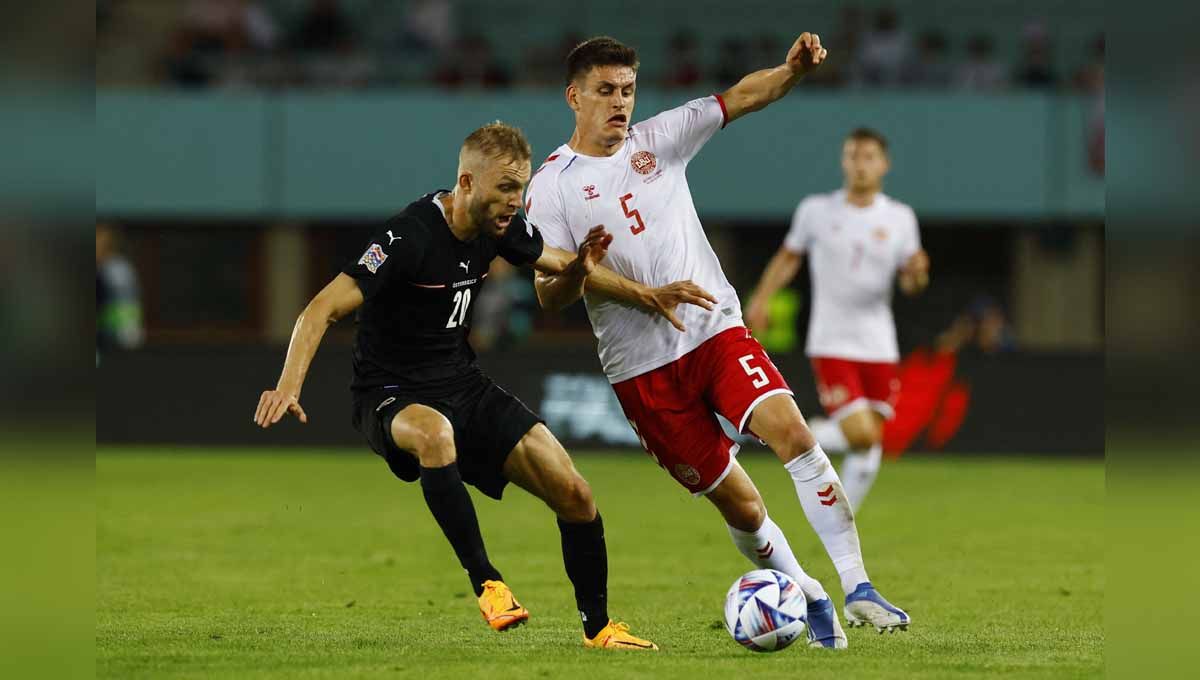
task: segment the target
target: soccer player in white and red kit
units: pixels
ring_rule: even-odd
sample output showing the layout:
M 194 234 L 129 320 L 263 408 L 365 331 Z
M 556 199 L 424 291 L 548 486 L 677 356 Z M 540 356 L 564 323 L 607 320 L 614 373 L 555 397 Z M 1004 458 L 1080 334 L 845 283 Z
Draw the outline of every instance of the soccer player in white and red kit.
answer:
M 604 264 L 618 273 L 653 287 L 659 281 L 691 281 L 710 292 L 716 303 L 680 309 L 684 333 L 641 309 L 584 293 L 603 368 L 646 451 L 687 490 L 712 502 L 724 517 L 737 548 L 757 566 L 786 572 L 799 582 L 809 602 L 810 644 L 828 647 L 847 646 L 829 594 L 800 567 L 779 527 L 769 518 L 762 497 L 734 457 L 738 447 L 723 432 L 714 412 L 765 441 L 783 462 L 793 481 L 804 513 L 822 541 L 839 574 L 846 597 L 845 614 L 849 623 L 871 624 L 881 630 L 907 627 L 909 616 L 886 601 L 868 581 L 853 515 L 836 472 L 804 422 L 785 380 L 743 323 L 739 301 L 704 233 L 685 177 L 686 166 L 713 134 L 731 122 L 784 96 L 799 79 L 822 63 L 826 53 L 816 34 L 802 33 L 780 66 L 752 73 L 724 93 L 697 99 L 631 126 L 638 63 L 636 51 L 609 37 L 594 38 L 577 46 L 567 58 L 566 101 L 577 123 L 571 139 L 552 153 L 535 174 L 526 195 L 526 210 L 549 244 L 572 250 L 591 226 L 604 225 L 614 235 Z M 539 276 L 539 296 L 546 282 Z
M 825 449 L 847 453 L 841 474 L 852 508 L 857 512 L 876 478 L 881 464 L 884 421 L 893 417 L 900 386 L 897 369 L 899 354 L 891 305 L 893 281 L 909 296 L 923 291 L 928 284 L 929 258 L 922 248 L 914 211 L 907 205 L 882 193 L 882 181 L 889 168 L 887 141 L 878 131 L 859 127 L 845 138 L 842 151 L 843 189 L 807 197 L 796 208 L 791 227 L 780 249 L 765 269 L 747 310 L 748 325 L 759 332 L 769 324 L 768 305 L 771 296 L 792 281 L 799 269 L 803 253 L 807 253 L 812 282 L 812 302 L 806 349 L 816 378 L 820 400 L 830 420 L 813 423 L 812 431 Z

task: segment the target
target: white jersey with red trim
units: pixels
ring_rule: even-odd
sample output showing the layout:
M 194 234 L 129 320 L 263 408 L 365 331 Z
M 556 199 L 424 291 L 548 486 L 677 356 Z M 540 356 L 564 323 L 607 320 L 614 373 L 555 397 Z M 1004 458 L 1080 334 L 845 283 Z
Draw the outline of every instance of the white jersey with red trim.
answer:
M 907 205 L 879 192 L 870 206 L 859 207 L 847 202 L 844 189 L 835 192 L 806 197 L 797 208 L 783 246 L 795 253 L 807 252 L 812 285 L 812 304 L 806 350 L 807 355 L 873 362 L 897 362 L 899 358 L 895 327 L 891 307 L 893 283 L 899 269 L 921 246 L 915 212 Z
M 632 126 L 622 147 L 611 157 L 585 156 L 563 144 L 537 170 L 527 190 L 526 211 L 549 245 L 574 252 L 590 228 L 603 224 L 614 237 L 603 265 L 632 280 L 654 287 L 690 279 L 719 300 L 712 311 L 693 305 L 680 305 L 675 312 L 688 330 L 680 333 L 662 316 L 588 293 L 584 299 L 597 341 L 602 367 L 611 382 L 623 381 L 672 362 L 720 332 L 743 323 L 738 295 L 726 278 L 697 215 L 685 174 L 688 162 L 726 121 L 724 103 L 716 95 L 697 99 Z

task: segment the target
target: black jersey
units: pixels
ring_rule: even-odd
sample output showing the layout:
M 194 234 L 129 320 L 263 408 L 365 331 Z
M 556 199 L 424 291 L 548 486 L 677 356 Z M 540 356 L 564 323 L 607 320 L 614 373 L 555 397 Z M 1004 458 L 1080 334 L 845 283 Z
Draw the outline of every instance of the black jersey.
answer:
M 497 255 L 520 267 L 530 265 L 540 258 L 544 247 L 541 233 L 517 214 L 498 240 L 482 234 L 469 242 L 460 241 L 452 232 L 434 198 L 440 191 L 422 197 L 385 223 L 383 230 L 372 238 L 361 258 L 347 263 L 342 271 L 355 279 L 365 298 L 359 310 L 353 356 L 355 377 L 351 388 L 358 390 L 389 385 L 432 393 L 449 393 L 478 374 L 475 356 L 467 341 L 474 304 L 486 279 L 490 263 Z

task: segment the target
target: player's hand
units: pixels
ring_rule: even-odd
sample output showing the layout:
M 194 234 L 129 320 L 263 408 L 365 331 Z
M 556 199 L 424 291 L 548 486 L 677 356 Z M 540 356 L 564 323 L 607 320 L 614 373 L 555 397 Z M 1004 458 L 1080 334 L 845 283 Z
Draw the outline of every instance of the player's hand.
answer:
M 295 396 L 278 390 L 269 390 L 262 393 L 253 421 L 262 428 L 266 428 L 278 422 L 285 414 L 290 413 L 296 416 L 301 423 L 307 423 L 307 416 Z
M 696 305 L 711 311 L 717 299 L 698 285 L 689 280 L 670 284 L 661 287 L 650 289 L 648 297 L 648 305 L 668 320 L 678 331 L 683 332 L 686 328 L 675 314 L 675 310 L 678 305 L 683 303 Z
M 930 260 L 925 250 L 921 249 L 908 258 L 900 270 L 898 276 L 900 288 L 907 295 L 915 295 L 923 291 L 929 285 L 929 278 Z
M 585 276 L 592 273 L 597 265 L 606 257 L 607 251 L 613 240 L 613 235 L 607 232 L 603 225 L 599 225 L 590 229 L 579 247 L 577 257 L 569 266 L 581 268 Z
M 770 322 L 769 311 L 767 305 L 756 300 L 752 300 L 746 313 L 745 320 L 748 327 L 752 332 L 763 332 L 767 330 Z
M 803 76 L 815 70 L 826 59 L 827 51 L 821 44 L 819 35 L 815 33 L 804 32 L 797 39 L 788 52 L 785 64 L 797 75 Z
M 902 272 L 913 275 L 928 274 L 930 267 L 930 259 L 927 253 L 924 249 L 920 249 L 907 259 L 901 270 Z

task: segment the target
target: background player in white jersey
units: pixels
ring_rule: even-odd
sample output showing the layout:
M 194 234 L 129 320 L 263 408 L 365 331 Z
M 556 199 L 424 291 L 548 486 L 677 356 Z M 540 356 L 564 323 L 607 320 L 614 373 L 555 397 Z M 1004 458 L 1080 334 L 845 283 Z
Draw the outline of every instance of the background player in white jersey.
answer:
M 816 377 L 820 399 L 830 419 L 813 423 L 812 431 L 825 449 L 847 453 L 841 474 L 852 508 L 857 512 L 875 479 L 881 463 L 884 421 L 893 417 L 900 386 L 897 369 L 899 356 L 891 304 L 893 279 L 907 295 L 919 294 L 929 283 L 929 258 L 921 246 L 916 216 L 910 207 L 882 193 L 882 181 L 889 168 L 887 141 L 878 131 L 859 127 L 845 138 L 842 151 L 843 189 L 831 193 L 808 196 L 799 204 L 784 242 L 766 268 L 748 307 L 747 322 L 757 332 L 767 328 L 769 299 L 781 288 L 789 284 L 798 272 L 803 254 L 808 253 L 812 284 L 812 302 L 806 349 Z
M 779 527 L 770 519 L 758 490 L 735 460 L 736 446 L 722 431 L 714 411 L 765 441 L 779 457 L 792 477 L 803 510 L 830 555 L 844 588 L 847 620 L 887 629 L 907 627 L 909 616 L 886 601 L 868 581 L 852 512 L 835 471 L 808 429 L 782 376 L 743 324 L 737 294 L 724 275 L 697 216 L 685 174 L 687 164 L 719 128 L 784 96 L 804 75 L 819 66 L 826 54 L 817 35 L 802 33 L 780 66 L 752 73 L 724 93 L 698 99 L 630 127 L 638 63 L 636 51 L 609 37 L 593 38 L 576 47 L 567 58 L 566 102 L 574 113 L 576 128 L 570 140 L 550 155 L 531 181 L 525 208 L 549 244 L 573 251 L 592 225 L 605 225 L 614 236 L 605 264 L 618 273 L 651 286 L 660 281 L 693 281 L 717 298 L 712 309 L 689 305 L 679 313 L 686 330 L 683 334 L 641 310 L 584 293 L 602 364 L 627 416 L 650 455 L 690 492 L 707 497 L 720 511 L 739 550 L 757 566 L 779 569 L 798 579 L 809 602 L 810 643 L 830 648 L 847 645 L 831 600 L 821 585 L 802 570 Z M 540 297 L 549 284 L 540 276 L 537 282 Z

